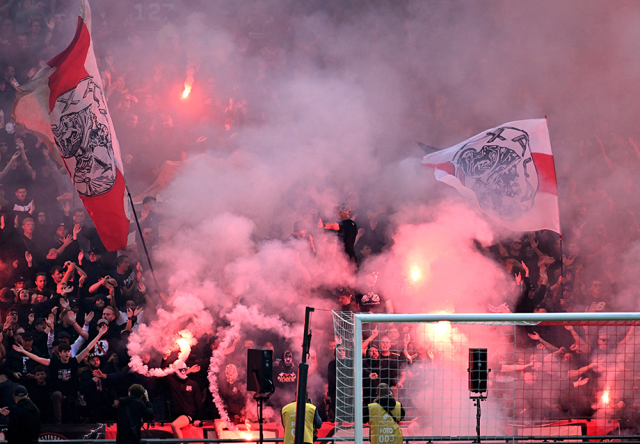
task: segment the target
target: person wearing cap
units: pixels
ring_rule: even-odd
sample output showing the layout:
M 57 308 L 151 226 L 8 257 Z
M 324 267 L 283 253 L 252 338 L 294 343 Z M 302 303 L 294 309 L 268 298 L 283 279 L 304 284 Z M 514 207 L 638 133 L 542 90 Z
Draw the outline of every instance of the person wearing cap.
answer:
M 108 368 L 109 359 L 113 353 L 121 357 L 127 352 L 123 350 L 124 341 L 121 336 L 121 328 L 117 327 L 123 322 L 120 318 L 121 312 L 112 306 L 108 306 L 103 309 L 102 318 L 97 321 L 97 327 L 104 325 L 109 327 L 107 334 L 105 334 L 102 340 L 97 344 L 93 353 L 100 357 L 101 361 L 103 367 L 107 367 L 108 372 L 115 370 Z M 128 319 L 126 313 L 124 315 L 124 324 Z
M 14 285 L 14 286 L 12 290 L 14 293 L 17 298 L 17 296 L 19 291 L 23 289 L 24 289 L 25 281 L 25 277 L 19 274 L 15 276 L 13 281 Z
M 9 416 L 9 420 L 8 429 L 5 437 L 8 444 L 37 444 L 41 430 L 40 411 L 29 398 L 27 390 L 24 386 L 20 385 L 13 390 L 13 397 L 15 404 L 9 409 L 6 407 L 0 409 L 0 414 Z
M 148 393 L 141 384 L 132 384 L 128 390 L 128 397 L 120 398 L 118 403 L 116 444 L 138 444 L 141 440 L 141 428 L 144 421 L 151 421 L 153 418 L 153 407 L 149 400 Z
M 14 381 L 19 382 L 33 378 L 33 372 L 38 363 L 34 360 L 11 348 L 8 353 L 6 359 L 5 370 Z M 36 355 L 42 357 L 44 357 L 43 353 L 33 346 L 34 336 L 30 330 L 22 334 L 22 344 L 23 349 Z
M 370 433 L 369 431 L 371 444 L 403 444 L 403 435 L 398 423 L 405 417 L 405 412 L 400 402 L 397 402 L 393 397 L 389 386 L 385 383 L 380 383 L 377 388 L 378 396 L 373 402 L 364 407 L 363 416 L 363 423 L 369 423 Z
M 89 423 L 105 422 L 114 420 L 116 415 L 116 410 L 113 405 L 117 397 L 114 386 L 105 384 L 101 378 L 95 376 L 97 372 L 101 372 L 101 364 L 100 357 L 91 352 L 87 359 L 89 366 L 80 370 L 78 391 L 83 398 L 86 405 L 82 416 L 89 419 Z
M 355 263 L 357 260 L 355 249 L 355 245 L 358 235 L 358 229 L 356 223 L 350 219 L 351 208 L 348 204 L 344 203 L 337 208 L 337 214 L 340 221 L 336 223 L 335 222 L 324 224 L 321 218 L 318 222 L 318 227 L 327 230 L 333 230 L 338 232 L 338 236 L 342 241 L 344 245 L 344 249 L 350 260 Z

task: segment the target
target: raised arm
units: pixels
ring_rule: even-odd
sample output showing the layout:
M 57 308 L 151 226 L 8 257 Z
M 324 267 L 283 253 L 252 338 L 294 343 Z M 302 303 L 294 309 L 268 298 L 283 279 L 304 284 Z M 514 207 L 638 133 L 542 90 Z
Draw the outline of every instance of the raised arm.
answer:
M 104 324 L 100 326 L 98 333 L 94 339 L 88 344 L 86 348 L 79 353 L 76 357 L 76 360 L 80 363 L 89 352 L 95 345 L 102 336 L 108 331 L 108 327 Z
M 75 269 L 74 265 L 71 261 L 67 261 L 64 265 L 66 268 L 65 274 L 64 274 L 62 279 L 61 282 L 69 282 L 72 276 Z
M 74 269 L 78 272 L 79 276 L 78 286 L 82 288 L 87 278 L 87 275 L 78 264 L 72 263 Z
M 632 325 L 629 330 L 625 337 L 618 345 L 622 345 L 623 346 L 627 344 L 634 335 L 635 331 L 635 325 Z
M 49 366 L 50 363 L 50 359 L 45 359 L 25 350 L 22 346 L 18 345 L 13 345 L 13 349 L 18 352 L 23 354 L 38 363 L 45 366 Z
M 20 153 L 22 158 L 24 162 L 24 167 L 26 171 L 32 179 L 33 180 L 35 180 L 36 176 L 36 174 L 32 167 L 30 166 L 29 161 L 26 155 L 24 144 L 21 138 L 16 138 L 16 143 L 17 145 L 20 149 Z
M 100 287 L 104 285 L 106 277 L 102 277 L 95 283 L 90 286 L 88 290 L 90 294 L 96 293 L 100 288 Z
M 583 340 L 578 334 L 572 326 L 565 326 L 565 329 L 570 332 L 570 333 L 574 339 L 576 346 L 576 351 L 581 354 L 588 354 L 590 350 L 588 343 Z
M 367 353 L 366 352 L 370 344 L 378 335 L 379 334 L 377 325 L 376 325 L 370 336 L 362 343 L 362 351 L 363 355 Z
M 538 333 L 534 331 L 533 333 L 529 333 L 528 335 L 531 339 L 535 341 L 539 341 L 543 346 L 552 352 L 555 352 L 559 350 L 559 348 L 541 338 Z
M 20 153 L 18 150 L 11 158 L 4 169 L 0 172 L 0 180 L 2 180 L 12 169 L 14 164 L 18 162 L 18 158 L 20 157 Z

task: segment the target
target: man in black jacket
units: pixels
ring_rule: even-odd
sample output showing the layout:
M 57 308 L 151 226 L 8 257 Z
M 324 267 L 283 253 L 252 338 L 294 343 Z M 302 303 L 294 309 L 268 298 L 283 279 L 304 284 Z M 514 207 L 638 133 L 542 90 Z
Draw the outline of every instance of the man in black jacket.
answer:
M 140 384 L 132 384 L 128 391 L 128 397 L 119 398 L 117 422 L 117 429 L 116 444 L 136 444 L 140 442 L 141 438 L 141 429 L 143 421 L 150 421 L 153 417 L 153 410 L 152 405 L 149 401 L 147 392 Z
M 4 408 L 0 409 L 0 413 L 4 415 L 9 415 L 9 423 L 6 437 L 8 444 L 37 444 L 41 429 L 40 412 L 33 402 L 29 399 L 27 389 L 23 386 L 19 385 L 14 389 L 13 396 L 15 403 L 10 409 Z

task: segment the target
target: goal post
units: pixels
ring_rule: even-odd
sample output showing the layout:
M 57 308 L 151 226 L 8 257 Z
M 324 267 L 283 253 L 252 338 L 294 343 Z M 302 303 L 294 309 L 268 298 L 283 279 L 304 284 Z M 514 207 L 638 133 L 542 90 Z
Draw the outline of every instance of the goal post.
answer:
M 640 358 L 637 363 L 635 357 L 640 350 L 640 335 L 637 340 L 633 327 L 640 322 L 640 313 L 512 313 L 364 314 L 333 312 L 337 351 L 336 356 L 336 437 L 362 443 L 364 435 L 363 413 L 372 397 L 371 381 L 363 375 L 363 371 L 383 382 L 384 369 L 369 368 L 375 360 L 364 357 L 364 350 L 379 347 L 386 352 L 393 332 L 398 347 L 396 355 L 398 373 L 417 374 L 406 388 L 396 381 L 403 378 L 396 378 L 394 395 L 404 406 L 407 398 L 421 393 L 425 399 L 411 400 L 411 420 L 416 426 L 407 431 L 419 432 L 419 436 L 444 436 L 440 424 L 425 426 L 429 417 L 451 423 L 446 436 L 471 436 L 476 428 L 475 409 L 464 405 L 464 411 L 455 416 L 462 401 L 449 402 L 446 397 L 466 397 L 467 380 L 460 381 L 467 372 L 469 349 L 479 346 L 488 348 L 490 357 L 499 347 L 501 360 L 494 360 L 488 395 L 485 400 L 482 424 L 500 422 L 501 427 L 489 428 L 494 436 L 519 436 L 549 433 L 571 435 L 604 433 L 640 408 L 640 392 L 636 401 L 636 382 L 640 380 Z M 520 393 L 522 386 L 530 390 L 527 372 L 539 372 L 536 392 L 530 396 L 542 398 L 543 407 L 537 406 Z M 565 399 L 580 394 L 583 405 L 589 403 L 590 412 L 580 412 L 584 427 L 577 420 L 577 410 L 563 405 L 574 402 L 558 402 L 560 391 Z M 419 351 L 427 348 L 435 367 L 422 372 L 411 372 Z M 565 347 L 553 334 L 564 333 Z M 608 348 L 602 344 L 608 333 L 612 337 Z M 411 338 L 409 351 L 406 340 L 402 351 L 403 336 Z M 556 432 L 550 432 L 549 423 L 558 425 Z M 444 381 L 445 377 L 458 378 L 454 381 Z M 437 390 L 438 400 L 431 399 Z M 446 408 L 452 409 L 446 419 Z M 431 386 L 425 391 L 421 384 Z M 565 421 L 572 426 L 560 426 Z M 364 388 L 363 380 L 371 386 Z

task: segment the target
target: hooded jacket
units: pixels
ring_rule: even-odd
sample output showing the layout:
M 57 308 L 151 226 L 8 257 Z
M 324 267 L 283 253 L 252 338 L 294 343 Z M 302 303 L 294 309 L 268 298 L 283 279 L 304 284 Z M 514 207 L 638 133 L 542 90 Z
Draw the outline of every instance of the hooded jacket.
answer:
M 117 431 L 116 444 L 135 444 L 140 442 L 141 438 L 141 429 L 143 421 L 151 421 L 153 418 L 153 409 L 151 403 L 134 397 L 119 398 L 117 421 Z
M 34 444 L 38 443 L 38 439 L 41 431 L 40 412 L 34 403 L 29 398 L 22 398 L 14 405 L 10 409 L 8 430 L 6 436 L 8 444 Z

